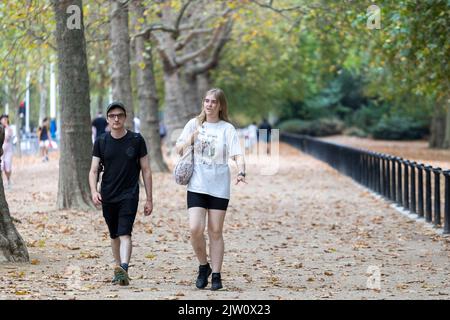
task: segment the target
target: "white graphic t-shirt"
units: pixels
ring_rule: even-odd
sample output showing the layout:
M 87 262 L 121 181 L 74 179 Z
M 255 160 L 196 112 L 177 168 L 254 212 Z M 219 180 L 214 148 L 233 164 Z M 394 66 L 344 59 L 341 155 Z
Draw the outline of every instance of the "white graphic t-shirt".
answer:
M 188 185 L 188 191 L 206 194 L 216 197 L 230 199 L 230 172 L 228 162 L 230 157 L 237 155 L 242 155 L 241 148 L 237 132 L 233 125 L 225 121 L 221 120 L 216 123 L 205 122 L 199 127 L 198 122 L 195 118 L 189 121 L 185 126 L 182 133 L 176 143 L 185 143 L 198 126 L 198 127 L 199 133 L 194 143 L 194 171 Z

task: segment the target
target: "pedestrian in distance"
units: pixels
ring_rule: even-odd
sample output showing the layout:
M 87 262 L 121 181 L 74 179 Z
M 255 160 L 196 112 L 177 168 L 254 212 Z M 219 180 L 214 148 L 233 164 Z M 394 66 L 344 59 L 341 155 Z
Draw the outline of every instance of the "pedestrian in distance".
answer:
M 126 116 L 126 107 L 120 102 L 113 102 L 108 106 L 106 115 L 110 130 L 97 138 L 94 144 L 89 180 L 93 203 L 97 206 L 101 204 L 104 218 L 110 233 L 112 251 L 115 262 L 113 284 L 129 285 L 130 280 L 128 271 L 132 250 L 132 231 L 137 212 L 139 197 L 139 186 L 138 181 L 141 169 L 143 177 L 146 195 L 146 202 L 144 206 L 144 215 L 149 216 L 153 210 L 152 187 L 152 176 L 145 141 L 141 134 L 130 131 L 125 128 Z M 97 180 L 100 164 L 103 168 L 100 191 L 97 190 Z
M 103 116 L 102 111 L 99 111 L 97 114 L 96 118 L 92 121 L 92 138 L 94 142 L 95 140 L 95 139 L 101 135 L 106 132 L 106 129 L 108 125 L 106 118 Z
M 0 118 L 0 122 L 4 129 L 5 137 L 4 135 L 4 140 L 2 148 L 3 148 L 3 153 L 1 157 L 1 170 L 5 173 L 6 179 L 6 188 L 9 189 L 11 188 L 12 161 L 13 157 L 13 142 L 14 136 L 13 131 L 9 124 L 9 115 L 3 114 Z
M 41 125 L 38 129 L 38 132 L 37 132 L 39 144 L 40 152 L 42 159 L 43 162 L 47 162 L 49 161 L 48 154 L 49 148 L 51 147 L 52 143 L 52 139 L 50 133 L 50 128 L 49 119 L 45 116 Z

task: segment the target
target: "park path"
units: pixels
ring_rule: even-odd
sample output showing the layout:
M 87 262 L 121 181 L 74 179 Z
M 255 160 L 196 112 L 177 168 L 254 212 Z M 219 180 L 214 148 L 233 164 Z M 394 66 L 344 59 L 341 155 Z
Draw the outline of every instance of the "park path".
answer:
M 225 288 L 221 291 L 197 290 L 193 284 L 197 267 L 189 241 L 189 233 L 185 205 L 185 188 L 175 184 L 170 174 L 153 174 L 155 210 L 150 218 L 142 216 L 142 202 L 133 233 L 135 246 L 130 272 L 131 285 L 125 288 L 110 285 L 112 261 L 107 230 L 100 212 L 57 211 L 54 204 L 57 190 L 58 162 L 54 153 L 49 163 L 29 160 L 15 163 L 13 188 L 6 193 L 12 215 L 21 222 L 16 225 L 29 246 L 31 264 L 0 264 L 0 299 L 274 299 L 449 299 L 450 254 L 450 240 L 437 234 L 435 230 L 398 212 L 395 208 L 323 163 L 282 143 L 280 149 L 279 169 L 277 175 L 260 175 L 261 163 L 248 165 L 248 185 L 232 186 L 232 198 L 225 223 L 224 234 L 226 250 L 222 275 Z

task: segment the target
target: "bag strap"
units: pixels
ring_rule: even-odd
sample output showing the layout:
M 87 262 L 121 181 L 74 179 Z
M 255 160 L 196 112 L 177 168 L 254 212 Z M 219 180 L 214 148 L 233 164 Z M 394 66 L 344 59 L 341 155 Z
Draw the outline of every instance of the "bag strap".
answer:
M 108 133 L 107 132 L 103 134 L 99 137 L 99 142 L 100 160 L 100 164 L 103 171 L 104 166 L 104 162 L 106 147 L 106 142 Z

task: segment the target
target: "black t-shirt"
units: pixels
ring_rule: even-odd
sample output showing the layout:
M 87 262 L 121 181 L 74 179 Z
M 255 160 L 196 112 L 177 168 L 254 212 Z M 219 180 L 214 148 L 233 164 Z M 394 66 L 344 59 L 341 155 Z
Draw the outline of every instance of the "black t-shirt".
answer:
M 111 203 L 118 202 L 124 199 L 138 199 L 139 195 L 139 186 L 138 182 L 140 171 L 139 159 L 147 155 L 147 150 L 145 142 L 142 136 L 138 133 L 127 131 L 126 135 L 119 139 L 113 138 L 109 132 L 96 139 L 93 149 L 93 156 L 102 159 L 100 147 L 100 139 L 106 139 L 102 142 L 104 171 L 102 179 L 101 192 L 102 199 L 104 203 Z
M 40 136 L 40 140 L 42 141 L 49 140 L 47 126 L 44 125 L 41 130 Z
M 270 124 L 268 122 L 264 122 L 262 123 L 261 123 L 258 129 L 260 129 L 267 130 L 267 134 L 265 138 L 266 138 L 266 142 L 269 142 L 271 138 L 271 132 L 272 128 Z M 257 135 L 259 140 L 259 130 L 258 130 Z
M 96 128 L 96 137 L 98 137 L 102 134 L 105 133 L 105 130 L 108 124 L 107 123 L 106 119 L 103 117 L 96 117 L 92 122 L 92 126 Z

